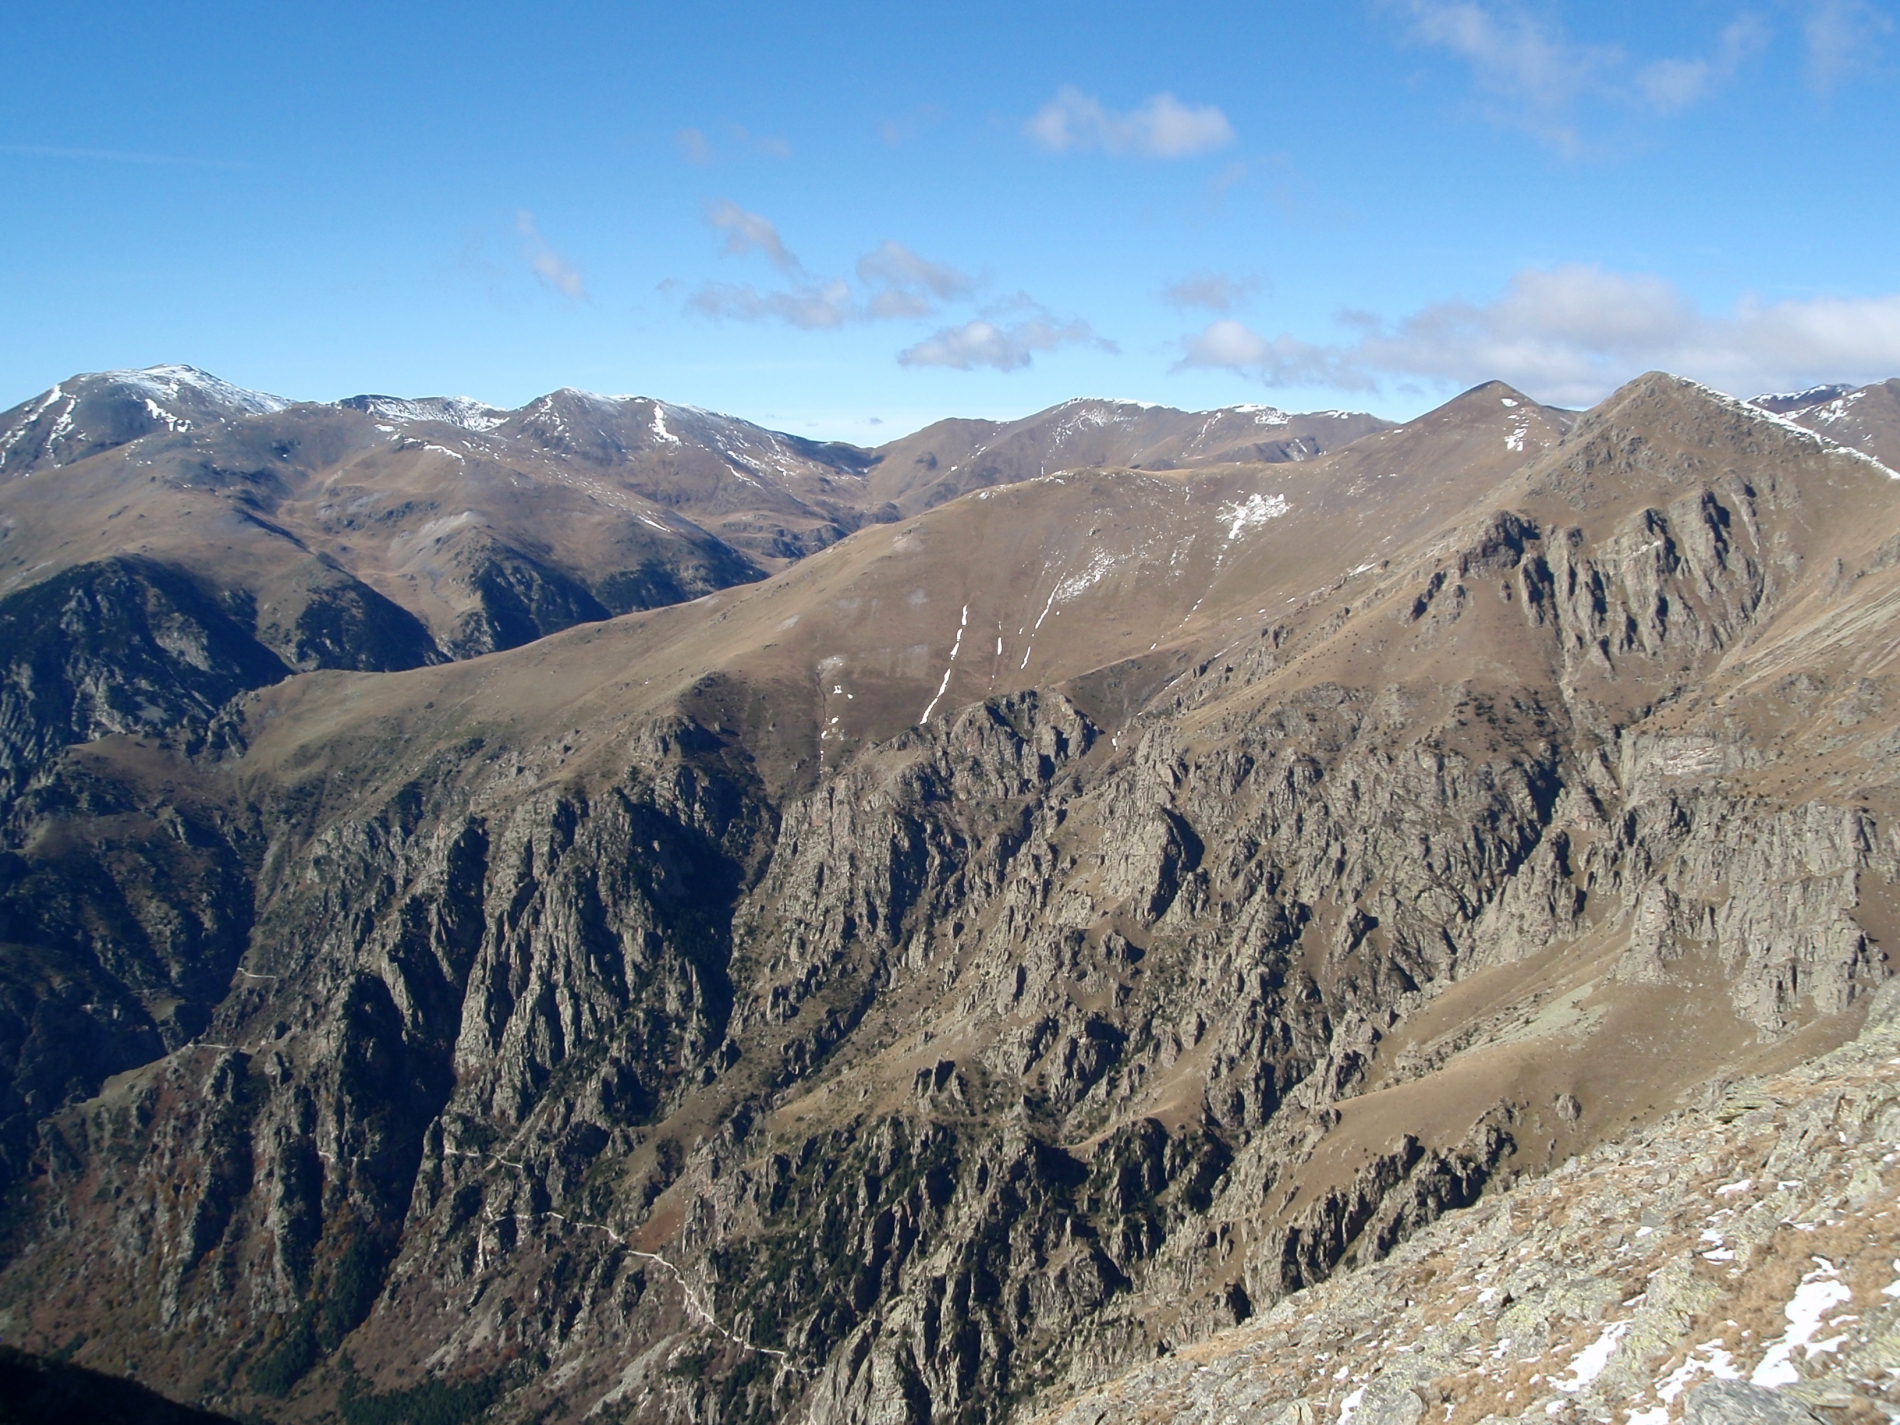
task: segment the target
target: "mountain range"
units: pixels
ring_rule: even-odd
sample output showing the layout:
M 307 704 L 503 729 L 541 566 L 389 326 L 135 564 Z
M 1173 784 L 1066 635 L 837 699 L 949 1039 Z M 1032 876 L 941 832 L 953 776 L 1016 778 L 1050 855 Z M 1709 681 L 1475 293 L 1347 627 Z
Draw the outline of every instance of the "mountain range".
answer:
M 1489 382 L 1412 421 L 1078 400 L 1011 424 L 947 421 L 876 450 L 807 442 L 684 406 L 560 391 L 509 413 L 458 399 L 290 403 L 170 367 L 75 378 L 0 417 L 0 1162 L 11 1192 L 0 1306 L 7 1341 L 213 1409 L 278 1419 L 966 1421 L 1145 1418 L 1192 1409 L 1158 1356 L 1213 1363 L 1259 1421 L 1468 1419 L 1640 1407 L 1675 1419 L 1722 1372 L 1700 1342 L 1744 1266 L 1777 1285 L 1721 1348 L 1788 1409 L 1880 1409 L 1891 1388 L 1812 1350 L 1770 1380 L 1767 1325 L 1797 1303 L 1814 1240 L 1772 1221 L 1747 1263 L 1682 1233 L 1748 1143 L 1670 1167 L 1673 1305 L 1605 1337 L 1603 1388 L 1570 1367 L 1632 1238 L 1544 1240 L 1555 1173 L 1657 1163 L 1672 1135 L 1741 1121 L 1815 1149 L 1829 1063 L 1873 1086 L 1897 1076 L 1867 1045 L 1900 916 L 1900 382 L 1740 401 L 1658 372 L 1577 413 Z M 1484 1299 L 1528 1367 L 1489 1395 L 1456 1359 L 1380 1384 L 1428 1261 L 1448 1293 L 1532 1243 L 1567 1268 Z M 1341 1375 L 1256 1370 L 1260 1341 L 1351 1309 Z M 1869 1276 L 1828 1297 L 1845 1343 L 1900 1329 L 1900 1305 Z M 1877 1260 L 1891 1164 L 1870 1147 L 1842 1182 Z M 1900 1118 L 1868 1087 L 1851 1142 L 1900 1145 Z

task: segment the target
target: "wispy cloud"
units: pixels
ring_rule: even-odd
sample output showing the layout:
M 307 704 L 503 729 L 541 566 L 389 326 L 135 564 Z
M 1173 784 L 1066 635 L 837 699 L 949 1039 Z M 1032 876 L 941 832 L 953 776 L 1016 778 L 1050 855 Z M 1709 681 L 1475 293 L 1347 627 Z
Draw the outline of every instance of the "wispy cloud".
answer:
M 967 371 L 983 367 L 1009 372 L 1029 366 L 1035 354 L 1050 352 L 1069 345 L 1090 345 L 1113 353 L 1116 345 L 1097 336 L 1086 321 L 1077 319 L 1061 323 L 1040 310 L 1018 320 L 1000 322 L 980 317 L 956 326 L 946 327 L 898 354 L 899 364 L 910 367 L 941 367 Z
M 1157 93 L 1138 109 L 1124 113 L 1109 112 L 1098 100 L 1073 86 L 1065 86 L 1024 125 L 1023 131 L 1037 146 L 1051 153 L 1100 151 L 1112 155 L 1133 155 L 1166 159 L 1185 158 L 1217 150 L 1234 142 L 1235 135 L 1229 120 L 1218 107 L 1185 105 L 1171 93 Z
M 1409 16 L 1411 37 L 1419 43 L 1448 51 L 1466 62 L 1480 90 L 1540 116 L 1558 113 L 1620 65 L 1624 59 L 1619 49 L 1574 43 L 1557 24 L 1508 5 L 1492 6 L 1467 0 L 1406 0 L 1402 7 Z
M 1238 370 L 1271 385 L 1325 385 L 1347 390 L 1375 389 L 1380 377 L 1419 378 L 1448 387 L 1501 378 L 1547 401 L 1587 405 L 1644 368 L 1665 368 L 1741 394 L 1834 380 L 1873 381 L 1900 371 L 1900 294 L 1871 297 L 1822 297 L 1767 303 L 1747 299 L 1724 315 L 1705 314 L 1686 294 L 1661 277 L 1575 265 L 1519 271 L 1490 302 L 1451 300 L 1433 304 L 1391 323 L 1351 314 L 1343 320 L 1359 334 L 1347 343 L 1319 344 L 1286 334 L 1266 339 L 1230 318 L 1184 338 L 1179 366 Z
M 686 311 L 718 320 L 781 323 L 805 331 L 835 330 L 850 324 L 928 318 L 939 314 L 945 304 L 974 303 L 979 285 L 971 275 L 952 265 L 926 257 L 890 238 L 857 259 L 854 279 L 815 275 L 790 251 L 773 222 L 720 199 L 706 206 L 707 223 L 724 236 L 723 251 L 734 257 L 764 256 L 786 279 L 782 286 L 767 289 L 748 283 L 708 282 L 693 290 L 684 298 Z M 1098 337 L 1086 321 L 1057 317 L 1024 292 L 980 308 L 969 321 L 945 326 L 897 354 L 900 365 L 1013 371 L 1029 365 L 1035 354 L 1082 343 L 1115 352 L 1115 344 Z
M 1224 273 L 1202 271 L 1192 273 L 1167 287 L 1163 293 L 1164 300 L 1178 309 L 1197 309 L 1224 314 L 1243 306 L 1259 291 L 1261 284 L 1259 277 L 1250 276 L 1237 278 Z
M 538 232 L 532 214 L 525 209 L 517 213 L 517 229 L 522 239 L 521 256 L 543 285 L 553 291 L 573 301 L 585 301 L 588 295 L 583 278 L 575 266 L 552 248 Z
M 1405 17 L 1407 37 L 1414 43 L 1448 53 L 1464 63 L 1487 111 L 1494 119 L 1531 132 L 1562 149 L 1576 152 L 1582 145 L 1576 109 L 1588 99 L 1660 114 L 1677 112 L 1707 98 L 1768 44 L 1769 28 L 1757 18 L 1744 12 L 1722 29 L 1708 54 L 1645 60 L 1633 57 L 1620 45 L 1579 42 L 1547 11 L 1534 12 L 1511 0 L 1386 0 L 1388 7 Z M 1826 0 L 1830 3 L 1855 4 L 1862 0 Z
M 1810 0 L 1802 26 L 1808 77 L 1815 88 L 1826 94 L 1855 73 L 1878 63 L 1886 37 L 1893 33 L 1894 23 L 1890 16 L 1866 0 Z
M 895 147 L 916 138 L 921 132 L 938 124 L 942 118 L 942 111 L 937 105 L 925 103 L 918 106 L 896 117 L 879 121 L 876 127 L 880 136 L 887 145 Z
M 1734 76 L 1744 62 L 1769 46 L 1770 34 L 1767 26 L 1754 15 L 1743 14 L 1723 28 L 1713 53 L 1706 58 L 1656 60 L 1642 66 L 1633 75 L 1634 90 L 1649 107 L 1662 114 L 1677 112 L 1701 101 Z
M 775 267 L 790 276 L 802 273 L 802 264 L 785 246 L 775 225 L 765 218 L 742 209 L 728 200 L 709 201 L 705 209 L 706 222 L 725 236 L 724 251 L 735 258 L 755 252 L 764 254 Z
M 786 290 L 762 291 L 748 284 L 705 283 L 687 298 L 686 309 L 713 318 L 752 322 L 779 321 L 803 330 L 826 330 L 839 328 L 858 316 L 859 310 L 848 284 L 839 278 L 826 281 L 806 282 Z
M 1284 333 L 1272 338 L 1262 337 L 1234 318 L 1222 318 L 1182 340 L 1184 354 L 1175 369 L 1228 369 L 1247 374 L 1270 386 L 1322 386 L 1355 391 L 1376 390 L 1376 382 L 1350 352 L 1314 344 Z
M 792 155 L 792 147 L 786 139 L 776 136 L 755 134 L 742 125 L 728 124 L 725 131 L 727 137 L 721 142 L 743 154 L 750 153 L 776 159 L 789 159 Z M 686 161 L 698 165 L 713 163 L 721 157 L 720 146 L 703 130 L 696 127 L 678 129 L 674 136 L 675 146 Z
M 966 300 L 975 291 L 974 279 L 954 266 L 924 257 L 901 243 L 887 239 L 855 263 L 856 286 L 844 278 L 813 275 L 787 247 L 773 222 L 722 199 L 706 205 L 707 223 L 724 236 L 723 250 L 734 258 L 761 254 L 789 281 L 787 287 L 763 290 L 751 284 L 705 283 L 686 298 L 687 310 L 718 319 L 746 321 L 778 321 L 806 330 L 834 329 L 855 322 L 929 317 L 938 313 L 940 302 Z
M 896 241 L 886 240 L 856 263 L 857 277 L 870 291 L 867 306 L 868 315 L 881 318 L 918 317 L 934 314 L 938 301 L 954 301 L 970 297 L 974 284 L 970 277 L 954 267 L 926 259 Z
M 792 147 L 788 140 L 780 136 L 755 134 L 742 125 L 734 124 L 728 126 L 728 131 L 734 141 L 743 149 L 775 159 L 789 159 L 792 155 Z

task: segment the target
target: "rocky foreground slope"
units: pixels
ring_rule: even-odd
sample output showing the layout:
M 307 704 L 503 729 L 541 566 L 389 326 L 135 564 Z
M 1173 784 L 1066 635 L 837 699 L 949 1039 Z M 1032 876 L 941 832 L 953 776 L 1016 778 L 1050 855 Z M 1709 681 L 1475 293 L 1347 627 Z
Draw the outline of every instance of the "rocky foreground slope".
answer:
M 388 672 L 315 670 L 218 701 L 197 640 L 139 675 L 206 711 L 51 749 L 13 800 L 0 868 L 0 1158 L 17 1185 L 0 1304 L 6 1337 L 227 1410 L 288 1420 L 392 1418 L 429 1400 L 500 1419 L 999 1421 L 1025 1418 L 1276 1309 L 1296 1294 L 1425 1242 L 1446 1212 L 1532 1198 L 1564 1163 L 1689 1122 L 1717 1082 L 1789 1072 L 1851 1038 L 1884 980 L 1899 909 L 1900 479 L 1867 454 L 1670 376 L 1649 375 L 1580 419 L 1496 385 L 1316 458 L 1156 472 L 1090 468 L 984 488 L 842 539 L 768 580 L 466 660 Z M 1334 1400 L 1304 1375 L 1273 1400 L 1343 1408 L 1371 1356 L 1355 1356 Z M 1571 1329 L 1555 1305 L 1539 1327 L 1552 1370 Z
M 1677 1417 L 1715 1421 L 1889 1420 L 1900 1407 L 1900 1000 L 1889 985 L 1855 1041 L 1807 1063 L 1743 1080 L 1711 1082 L 1698 1104 L 1601 1144 L 1549 1173 L 1440 1220 L 1374 1263 L 1288 1297 L 1244 1326 L 1182 1349 L 1038 1418 L 1037 1425 L 1210 1425 L 1231 1420 L 1412 1425 L 1421 1420 L 1621 1420 L 1652 1425 Z

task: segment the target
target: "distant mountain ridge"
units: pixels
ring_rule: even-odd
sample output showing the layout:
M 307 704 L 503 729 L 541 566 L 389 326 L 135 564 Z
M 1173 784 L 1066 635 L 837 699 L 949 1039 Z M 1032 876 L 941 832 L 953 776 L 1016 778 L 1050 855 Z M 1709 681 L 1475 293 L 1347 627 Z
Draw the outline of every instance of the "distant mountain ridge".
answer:
M 892 521 L 963 493 L 1068 468 L 1252 460 L 1297 461 L 1386 423 L 1336 412 L 1296 417 L 1261 406 L 1197 413 L 1117 401 L 1075 400 L 1014 423 L 946 422 L 877 450 L 796 437 L 695 407 L 563 388 L 508 411 L 465 397 L 354 396 L 334 403 L 299 402 L 242 387 L 186 365 L 75 376 L 0 415 L 0 627 L 14 631 L 0 659 L 15 733 L 0 740 L 0 791 L 24 787 L 41 761 L 71 741 L 158 724 L 204 730 L 233 692 L 311 670 L 398 671 L 520 646 L 575 625 L 682 602 L 768 577 L 868 524 Z M 196 650 L 171 687 L 159 672 L 182 645 Z
M 1074 401 L 1013 423 L 945 422 L 876 450 L 792 436 L 695 407 L 562 389 L 508 411 L 464 397 L 355 396 L 326 405 L 251 391 L 185 365 L 74 376 L 0 417 L 0 597 L 83 563 L 123 557 L 178 565 L 225 597 L 257 605 L 261 642 L 290 667 L 401 667 L 515 646 L 573 624 L 680 601 L 764 577 L 860 528 L 940 503 L 966 490 L 1080 466 L 1132 467 L 1308 458 L 1385 423 L 1339 412 L 1293 417 L 1261 406 L 1197 413 L 1108 401 Z M 405 628 L 374 653 L 333 631 L 364 622 Z M 54 468 L 64 472 L 54 488 L 31 477 Z
M 1757 396 L 1752 404 L 1786 417 L 1837 442 L 1857 448 L 1894 468 L 1900 468 L 1900 378 L 1856 388 L 1838 384 L 1818 386 L 1797 394 Z
M 1134 401 L 1079 398 L 1013 422 L 954 420 L 940 422 L 879 448 L 871 472 L 871 491 L 908 511 L 930 507 L 973 489 L 1035 477 L 1063 469 L 1101 467 L 1177 469 L 1227 462 L 1279 463 L 1313 458 L 1393 423 L 1366 414 L 1334 411 L 1292 415 L 1269 406 L 1245 405 L 1193 413 Z

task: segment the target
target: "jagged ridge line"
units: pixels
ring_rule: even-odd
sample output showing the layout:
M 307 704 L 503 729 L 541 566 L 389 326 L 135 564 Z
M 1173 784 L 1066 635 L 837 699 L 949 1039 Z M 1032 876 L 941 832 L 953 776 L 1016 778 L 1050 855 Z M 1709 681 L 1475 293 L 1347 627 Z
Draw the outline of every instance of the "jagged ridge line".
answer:
M 1785 432 L 1805 439 L 1819 448 L 1823 454 L 1841 454 L 1873 466 L 1891 478 L 1900 482 L 1900 473 L 1858 447 L 1843 443 L 1799 424 L 1781 413 L 1773 412 L 1689 379 L 1678 377 L 1681 381 L 1732 411 L 1774 424 Z

